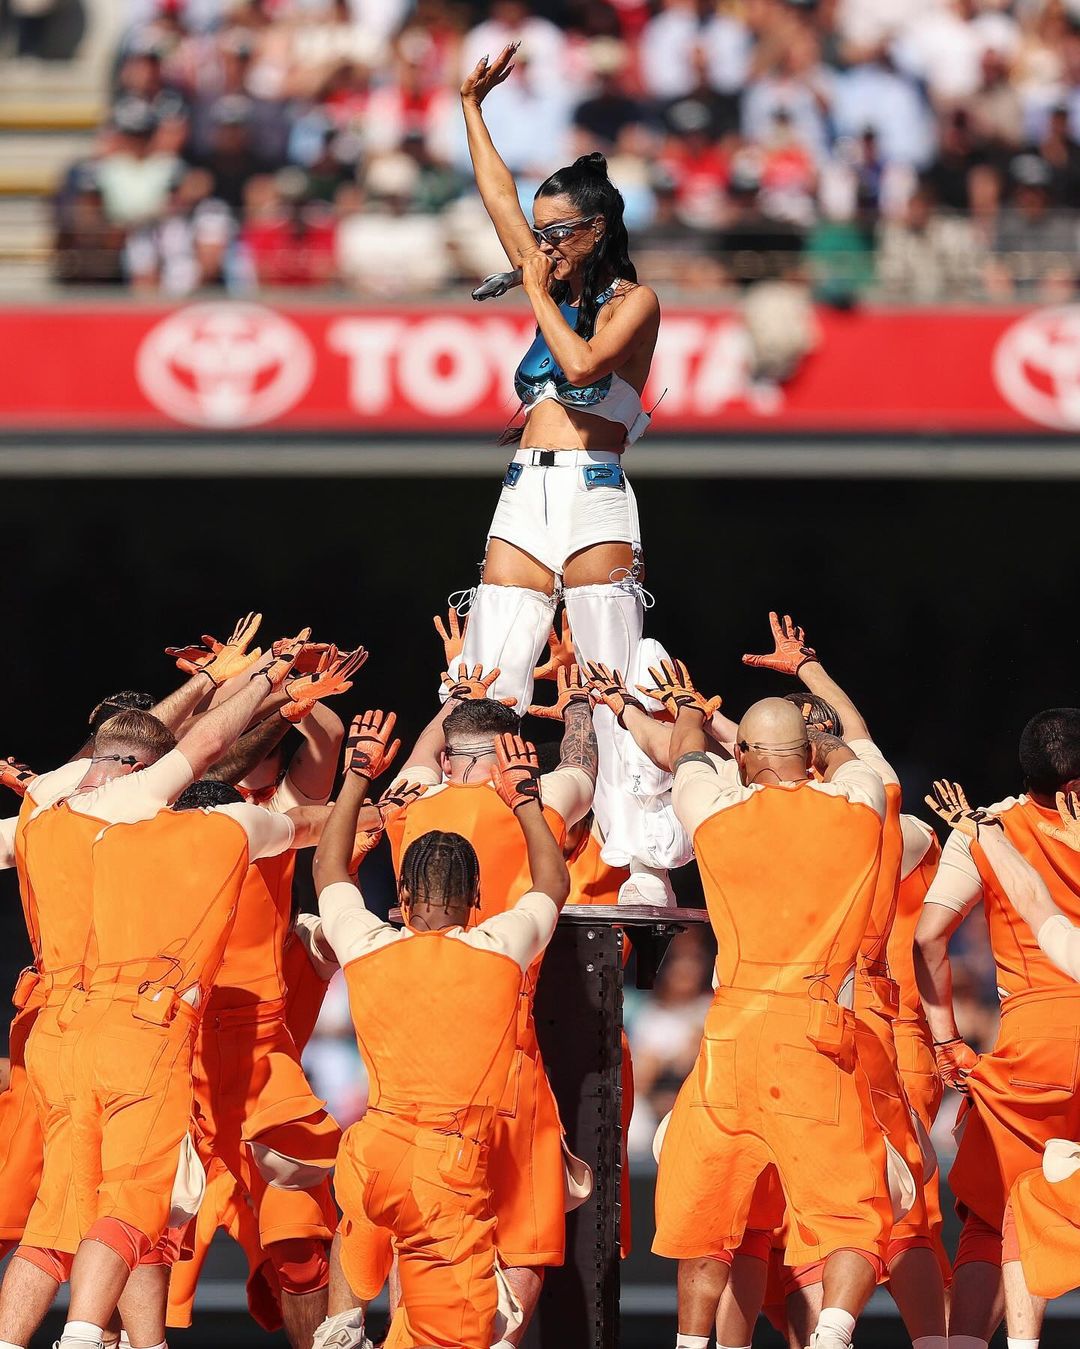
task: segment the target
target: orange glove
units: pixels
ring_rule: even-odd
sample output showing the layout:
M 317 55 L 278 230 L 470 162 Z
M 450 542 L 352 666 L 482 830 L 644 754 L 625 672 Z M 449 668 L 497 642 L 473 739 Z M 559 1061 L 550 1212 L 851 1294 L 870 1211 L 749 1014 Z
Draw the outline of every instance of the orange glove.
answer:
M 361 646 L 354 651 L 337 655 L 320 670 L 291 681 L 286 688 L 291 700 L 296 703 L 312 702 L 346 692 L 353 686 L 350 677 L 367 661 L 368 652 Z
M 292 725 L 298 724 L 306 718 L 315 706 L 315 699 L 301 702 L 288 702 L 279 709 L 281 717 Z
M 392 712 L 385 714 L 381 710 L 364 712 L 353 719 L 346 743 L 346 770 L 370 781 L 379 776 L 388 768 L 400 749 L 401 740 L 391 740 L 396 720 L 396 714 Z
M 576 660 L 573 638 L 568 616 L 564 611 L 560 631 L 553 629 L 548 638 L 548 658 L 534 669 L 534 680 L 554 680 L 560 670 L 571 666 Z
M 0 761 L 0 784 L 8 788 L 20 797 L 24 797 L 29 784 L 37 775 L 26 765 L 11 757 Z
M 263 677 L 267 679 L 271 691 L 277 690 L 285 681 L 292 669 L 296 658 L 299 654 L 310 631 L 305 629 L 293 639 L 286 639 L 279 643 L 279 653 L 268 664 L 257 670 L 249 678 L 254 679 Z
M 927 795 L 924 800 L 934 813 L 952 828 L 972 839 L 978 839 L 980 827 L 992 826 L 1005 829 L 999 817 L 983 809 L 971 809 L 962 786 L 958 783 L 950 783 L 946 780 L 934 781 L 931 795 Z
M 539 760 L 535 747 L 518 736 L 503 732 L 496 739 L 495 746 L 497 765 L 492 781 L 500 797 L 509 808 L 515 811 L 530 803 L 540 803 L 540 777 Z
M 1074 851 L 1080 852 L 1080 798 L 1074 793 L 1057 792 L 1056 797 L 1057 810 L 1062 823 L 1061 827 L 1040 821 L 1038 825 L 1039 830 L 1048 836 L 1064 844 Z
M 334 644 L 305 642 L 293 668 L 296 675 L 306 675 L 325 670 L 339 655 L 338 649 Z M 271 652 L 276 657 L 285 643 L 283 639 L 273 642 Z
M 464 664 L 459 664 L 456 679 L 452 678 L 449 673 L 444 673 L 441 677 L 443 685 L 448 689 L 449 698 L 461 701 L 488 699 L 490 689 L 499 677 L 501 670 L 496 668 L 486 674 L 479 664 L 474 666 L 471 675 Z M 499 701 L 506 705 L 513 705 L 513 698 L 500 698 Z
M 594 700 L 604 703 L 613 713 L 620 724 L 624 724 L 623 718 L 627 707 L 634 707 L 643 712 L 647 711 L 643 704 L 629 692 L 621 672 L 613 670 L 599 662 L 591 662 L 586 667 Z
M 589 707 L 590 701 L 590 692 L 588 683 L 583 679 L 580 669 L 575 663 L 567 667 L 559 667 L 557 675 L 557 701 L 549 706 L 532 705 L 528 708 L 529 714 L 542 719 L 564 720 L 567 707 L 577 702 Z
M 248 670 L 262 655 L 260 647 L 248 652 L 247 648 L 255 636 L 262 621 L 262 614 L 251 612 L 235 624 L 233 632 L 227 642 L 221 643 L 209 634 L 202 635 L 203 646 L 191 646 L 183 648 L 166 648 L 166 654 L 175 656 L 177 667 L 188 674 L 205 673 L 218 685 L 231 678 Z
M 970 1091 L 967 1081 L 969 1074 L 978 1062 L 979 1055 L 959 1037 L 951 1040 L 934 1044 L 935 1059 L 939 1077 L 945 1087 L 967 1095 Z
M 438 615 L 434 617 L 433 622 L 437 633 L 443 643 L 447 670 L 460 659 L 468 624 L 468 617 L 463 624 L 456 608 L 450 607 L 447 617 L 448 627 Z
M 365 857 L 375 849 L 384 836 L 384 829 L 380 827 L 373 829 L 367 829 L 359 828 L 355 836 L 350 863 L 350 871 L 355 873 Z
M 760 655 L 746 654 L 741 658 L 744 664 L 757 668 L 768 668 L 794 677 L 806 662 L 817 659 L 817 653 L 806 644 L 804 630 L 796 626 L 789 615 L 784 615 L 782 623 L 775 612 L 770 612 L 769 619 L 775 646 L 773 653 Z
M 699 712 L 705 720 L 709 720 L 721 705 L 722 701 L 718 696 L 708 700 L 695 688 L 686 665 L 681 660 L 662 661 L 659 669 L 650 666 L 648 673 L 655 683 L 653 688 L 637 685 L 639 691 L 661 702 L 670 715 L 675 716 L 684 708 L 690 708 Z
M 428 789 L 424 784 L 408 782 L 403 778 L 392 784 L 376 803 L 376 808 L 380 814 L 384 827 L 411 804 L 422 797 Z

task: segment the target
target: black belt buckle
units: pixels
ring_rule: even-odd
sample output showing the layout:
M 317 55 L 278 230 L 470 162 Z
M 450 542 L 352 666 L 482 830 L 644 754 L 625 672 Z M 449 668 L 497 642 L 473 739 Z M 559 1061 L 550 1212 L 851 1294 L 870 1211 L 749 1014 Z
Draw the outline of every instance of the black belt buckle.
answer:
M 540 466 L 548 467 L 555 466 L 556 462 L 556 452 L 552 450 L 543 450 L 534 453 L 539 456 L 534 458 L 534 464 Z

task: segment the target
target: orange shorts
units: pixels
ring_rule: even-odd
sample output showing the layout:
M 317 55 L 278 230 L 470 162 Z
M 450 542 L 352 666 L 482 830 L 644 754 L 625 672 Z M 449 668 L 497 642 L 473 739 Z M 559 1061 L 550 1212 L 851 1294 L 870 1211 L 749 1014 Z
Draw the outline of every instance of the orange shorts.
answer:
M 25 1066 L 25 1047 L 42 1006 L 43 999 L 35 997 L 12 1018 L 9 1034 L 10 1083 L 0 1095 L 0 1241 L 20 1241 L 23 1236 L 27 1218 L 35 1202 L 42 1172 L 43 1150 L 43 1134 L 34 1095 Z
M 155 1246 L 170 1226 L 181 1225 L 180 1209 L 194 1214 L 200 1194 L 181 1193 L 182 1165 L 188 1158 L 192 1104 L 191 1063 L 198 1016 L 185 1002 L 177 1004 L 175 1018 L 165 1026 L 136 1018 L 134 1004 L 124 999 L 91 998 L 72 1026 L 81 1036 L 74 1066 L 74 1094 L 71 1103 L 73 1172 L 80 1225 L 85 1233 L 94 1223 L 108 1218 L 125 1224 Z
M 444 1173 L 447 1139 L 434 1131 L 373 1110 L 345 1133 L 334 1184 L 347 1222 L 356 1221 L 393 1233 L 402 1298 L 385 1344 L 393 1349 L 417 1345 L 445 1345 L 465 1349 L 489 1349 L 498 1301 L 495 1267 L 495 1222 L 480 1149 L 472 1174 Z M 344 1271 L 355 1293 L 364 1294 L 353 1282 L 355 1272 L 344 1262 Z
M 842 1248 L 860 1251 L 876 1262 L 884 1258 L 893 1218 L 886 1185 L 886 1154 L 882 1134 L 867 1114 L 855 1076 L 807 1041 L 808 1000 L 734 989 L 720 989 L 706 1019 L 705 1034 L 695 1068 L 679 1093 L 661 1152 L 656 1191 L 655 1253 L 677 1259 L 708 1256 L 740 1247 L 753 1205 L 755 1227 L 779 1226 L 784 1213 L 765 1213 L 754 1202 L 759 1179 L 771 1164 L 776 1168 L 789 1217 L 787 1264 L 808 1264 Z
M 492 1135 L 487 1171 L 496 1219 L 496 1243 L 502 1264 L 510 1268 L 562 1265 L 565 1251 L 566 1213 L 562 1128 L 557 1105 L 537 1048 L 518 1049 Z
M 1010 997 L 1003 1002 L 999 1035 L 994 1050 L 981 1056 L 969 1077 L 970 1103 L 959 1119 L 957 1155 L 950 1174 L 950 1186 L 958 1202 L 1000 1233 L 1010 1190 L 1023 1173 L 1041 1168 L 1044 1145 L 1052 1138 L 1080 1139 L 1080 992 L 1075 994 L 1060 992 L 1033 993 Z
M 922 1144 L 931 1148 L 930 1135 L 943 1098 L 943 1087 L 938 1073 L 928 1030 L 917 1021 L 898 1021 L 893 1024 L 894 1039 L 901 1082 L 911 1108 L 924 1130 Z M 923 1194 L 931 1246 L 936 1254 L 946 1282 L 951 1279 L 951 1265 L 942 1239 L 943 1223 L 940 1198 L 940 1177 L 936 1166 L 927 1177 L 924 1169 Z

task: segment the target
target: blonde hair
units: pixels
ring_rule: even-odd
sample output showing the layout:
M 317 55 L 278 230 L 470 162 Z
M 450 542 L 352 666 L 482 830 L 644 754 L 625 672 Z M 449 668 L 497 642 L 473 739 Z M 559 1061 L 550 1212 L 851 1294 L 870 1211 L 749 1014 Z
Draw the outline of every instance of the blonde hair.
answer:
M 95 734 L 93 749 L 94 758 L 112 754 L 134 754 L 144 764 L 152 764 L 176 747 L 176 739 L 172 732 L 157 718 L 147 712 L 133 709 L 121 712 L 105 720 Z

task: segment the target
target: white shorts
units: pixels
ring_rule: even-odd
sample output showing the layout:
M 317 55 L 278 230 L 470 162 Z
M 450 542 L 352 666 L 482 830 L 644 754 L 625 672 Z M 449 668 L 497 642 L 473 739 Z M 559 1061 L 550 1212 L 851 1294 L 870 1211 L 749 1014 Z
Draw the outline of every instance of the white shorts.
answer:
M 637 505 L 632 487 L 622 471 L 619 453 L 594 451 L 548 451 L 518 450 L 508 472 L 487 537 L 502 539 L 530 555 L 558 576 L 568 560 L 583 549 L 604 542 L 624 542 L 640 550 L 640 533 Z M 619 471 L 620 486 L 602 482 L 603 471 L 611 466 Z M 602 479 L 589 486 L 586 474 L 592 467 Z M 555 458 L 553 463 L 541 462 L 541 456 Z

